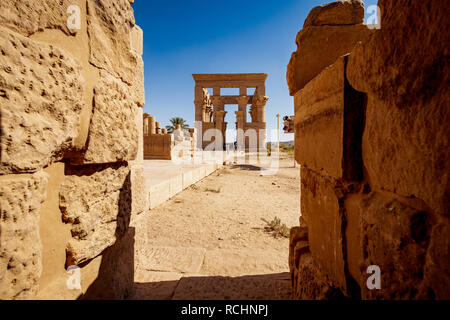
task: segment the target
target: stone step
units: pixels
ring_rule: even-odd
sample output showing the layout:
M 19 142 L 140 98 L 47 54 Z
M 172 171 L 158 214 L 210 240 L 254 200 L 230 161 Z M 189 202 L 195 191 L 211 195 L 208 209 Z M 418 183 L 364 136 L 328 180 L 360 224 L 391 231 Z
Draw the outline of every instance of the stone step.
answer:
M 277 274 L 272 274 L 252 275 L 237 277 L 206 276 L 198 277 L 182 277 L 175 289 L 172 300 L 287 300 L 291 299 L 291 283 L 289 273 L 281 273 Z
M 207 250 L 204 259 L 203 266 L 200 271 L 201 274 L 214 275 L 240 276 L 247 275 L 270 274 L 289 271 L 288 260 L 288 253 L 283 251 L 256 249 L 244 249 L 219 249 Z
M 186 164 L 176 164 L 175 162 L 168 160 L 144 160 L 144 174 L 146 182 L 146 186 L 149 191 L 150 210 L 160 205 L 180 192 L 191 185 L 208 176 L 216 170 L 222 167 L 222 164 L 218 163 Z
M 149 247 L 151 246 L 142 248 L 136 253 L 135 266 L 136 270 L 185 273 L 198 273 L 202 267 L 206 250 L 202 248 L 167 247 Z

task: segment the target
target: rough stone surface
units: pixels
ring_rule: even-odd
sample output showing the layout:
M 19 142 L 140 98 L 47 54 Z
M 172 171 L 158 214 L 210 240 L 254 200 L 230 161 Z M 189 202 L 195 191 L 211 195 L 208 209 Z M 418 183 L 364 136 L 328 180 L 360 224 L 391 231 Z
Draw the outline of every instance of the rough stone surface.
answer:
M 114 244 L 103 252 L 102 259 L 97 279 L 92 283 L 81 298 L 85 300 L 124 300 L 132 295 L 134 279 L 134 255 L 135 233 L 135 228 L 129 227 L 124 234 L 117 238 Z
M 339 60 L 316 76 L 302 90 L 295 82 L 303 76 L 301 69 L 292 68 L 288 73 L 290 88 L 295 93 L 296 145 L 297 157 L 301 163 L 301 223 L 308 228 L 307 237 L 300 227 L 291 231 L 290 254 L 291 277 L 296 298 L 329 299 L 335 297 L 348 297 L 356 299 L 449 299 L 449 259 L 450 245 L 448 235 L 450 220 L 448 216 L 449 201 L 448 174 L 450 111 L 448 107 L 449 95 L 448 49 L 445 44 L 449 38 L 449 23 L 442 3 L 429 0 L 411 3 L 407 1 L 380 0 L 378 4 L 382 11 L 381 29 L 356 46 L 344 60 L 344 72 L 329 72 L 339 65 Z M 317 117 L 318 110 L 328 110 L 343 97 L 343 113 L 338 124 L 323 125 L 323 117 Z M 381 273 L 381 290 L 368 290 L 366 283 L 368 277 L 367 268 L 372 265 L 379 265 Z M 341 88 L 342 78 L 344 82 L 343 92 L 331 99 L 334 88 Z M 342 158 L 334 158 L 334 151 L 342 142 Z M 312 24 L 320 9 L 316 9 L 304 25 Z M 319 146 L 323 159 L 313 150 L 312 145 Z M 311 60 L 303 59 L 299 63 L 311 64 Z M 305 123 L 313 129 L 307 133 Z M 343 175 L 337 169 L 342 164 Z M 331 145 L 325 149 L 327 140 Z M 301 31 L 306 33 L 311 26 Z
M 431 232 L 430 243 L 427 255 L 427 261 L 424 270 L 424 283 L 419 297 L 422 299 L 433 299 L 448 300 L 449 296 L 448 292 L 449 288 L 448 280 L 450 277 L 450 241 L 449 237 L 450 227 L 450 222 L 448 217 L 441 217 L 442 220 L 435 224 Z
M 88 10 L 88 32 L 90 39 L 90 45 L 91 49 L 90 58 L 90 62 L 97 67 L 106 70 L 123 81 L 131 86 L 134 82 L 134 76 L 137 65 L 137 55 L 133 54 L 131 44 L 131 37 L 130 35 L 135 24 L 133 10 L 128 0 L 111 1 L 105 0 L 87 0 Z M 106 52 L 110 53 L 107 55 L 103 54 Z
M 297 92 L 294 97 L 295 113 L 295 138 L 297 142 L 295 150 L 295 156 L 298 163 L 316 171 L 335 178 L 356 181 L 361 180 L 363 176 L 361 142 L 364 128 L 365 94 L 354 90 L 347 82 L 345 76 L 345 70 L 347 62 L 347 57 L 341 57 L 332 65 L 328 67 L 302 89 Z
M 125 84 L 104 72 L 101 72 L 101 78 L 95 89 L 94 102 L 94 108 L 89 131 L 89 137 L 87 149 L 84 155 L 83 163 L 108 163 L 120 161 L 130 161 L 136 159 L 138 149 L 139 131 L 135 119 L 135 108 L 138 108 L 129 98 L 129 92 Z
M 80 264 L 96 257 L 115 242 L 126 230 L 129 224 L 131 215 L 130 170 L 128 166 L 121 163 L 102 166 L 90 166 L 70 167 L 66 169 L 67 176 L 61 187 L 60 196 L 60 207 L 62 211 L 64 221 L 72 225 L 72 238 L 67 247 L 67 266 Z
M 143 107 L 145 104 L 145 97 L 144 74 L 144 63 L 142 57 L 139 55 L 134 54 L 136 58 L 137 62 L 137 65 L 135 71 L 135 76 L 133 84 L 129 89 L 131 93 L 131 96 L 133 100 L 139 107 Z
M 146 190 L 146 185 L 144 173 L 144 169 L 143 165 L 132 165 L 130 175 L 131 188 L 132 206 L 132 215 L 138 215 L 148 211 L 150 206 L 149 201 L 149 194 Z
M 423 273 L 426 249 L 428 245 L 429 235 L 427 228 L 427 216 L 426 212 L 415 209 L 393 198 L 375 193 L 363 200 L 361 213 L 363 236 L 362 247 L 366 266 L 373 265 L 379 266 L 381 270 L 381 290 L 368 290 L 366 286 L 362 286 L 362 298 L 371 299 L 378 297 L 382 297 L 386 299 L 412 299 L 416 297 Z M 368 276 L 363 274 L 364 279 Z
M 208 277 L 188 277 L 182 278 L 176 288 L 172 299 L 175 300 L 267 300 L 287 300 L 291 298 L 291 292 L 289 282 L 289 275 L 285 273 L 281 274 L 271 274 L 237 277 L 222 277 L 218 276 Z
M 304 23 L 303 28 L 310 26 L 335 25 L 352 25 L 363 24 L 364 18 L 364 3 L 360 0 L 345 0 L 341 1 L 337 1 L 321 6 L 315 7 L 308 15 Z
M 297 146 L 295 149 L 295 157 L 297 162 L 319 172 L 323 172 L 331 176 L 338 178 L 342 177 L 343 154 L 344 98 L 344 73 L 345 67 L 343 58 L 340 58 L 337 62 L 325 70 L 303 88 L 296 93 L 294 98 L 295 110 L 295 138 L 297 142 Z
M 400 108 L 388 100 L 378 100 L 369 94 L 367 108 L 366 128 L 363 138 L 363 160 L 372 184 L 377 187 L 408 197 L 413 197 L 422 199 L 434 210 L 439 213 L 448 215 L 450 206 L 450 197 L 448 160 L 450 156 L 450 147 L 448 138 L 450 134 L 450 127 L 442 124 L 450 122 L 450 110 L 448 106 L 449 99 L 436 93 L 426 105 L 416 102 L 405 108 Z M 379 130 L 380 126 L 384 130 Z
M 450 195 L 448 161 L 450 157 L 450 147 L 449 143 L 450 127 L 442 124 L 450 123 L 449 95 L 449 49 L 445 44 L 449 38 L 448 32 L 441 31 L 450 29 L 449 21 L 441 8 L 442 3 L 433 1 L 420 1 L 410 5 L 405 1 L 380 1 L 382 16 L 382 27 L 370 40 L 356 47 L 349 58 L 347 74 L 350 84 L 358 90 L 368 93 L 366 127 L 364 138 L 364 162 L 371 180 L 375 186 L 409 197 L 413 196 L 422 199 L 434 210 L 442 214 L 448 214 Z M 419 17 L 427 16 L 426 22 Z
M 32 175 L 0 177 L 0 299 L 32 299 L 38 290 L 38 283 L 42 270 L 40 235 L 39 231 L 40 209 L 46 197 L 47 175 L 41 171 Z
M 380 0 L 378 4 L 381 10 L 381 28 L 367 41 L 356 47 L 351 56 L 349 63 L 348 77 L 350 82 L 357 90 L 375 94 L 379 99 L 392 101 L 398 108 L 408 108 L 409 104 L 417 100 L 422 103 L 431 98 L 436 92 L 440 92 L 441 98 L 449 96 L 440 88 L 448 86 L 450 76 L 448 72 L 450 50 L 446 43 L 449 38 L 449 31 L 450 23 L 443 2 L 430 0 L 411 2 L 407 0 Z
M 64 152 L 72 147 L 78 132 L 78 124 L 83 98 L 83 81 L 78 62 L 67 53 L 53 46 L 33 41 L 0 27 L 0 98 L 2 106 L 1 111 L 1 173 L 26 172 L 33 172 L 63 157 Z
M 343 247 L 343 235 L 342 231 L 343 217 L 343 207 L 341 203 L 344 193 L 341 186 L 336 182 L 305 168 L 301 168 L 301 209 L 302 215 L 308 227 L 308 235 L 309 244 L 312 256 L 319 265 L 322 271 L 330 276 L 335 287 L 346 288 L 345 265 Z
M 3 0 L 0 6 L 0 114 L 1 121 L 0 144 L 0 195 L 1 211 L 0 232 L 0 299 L 77 299 L 81 294 L 84 299 L 122 299 L 129 296 L 133 287 L 134 259 L 134 228 L 129 228 L 130 218 L 148 210 L 149 204 L 143 173 L 142 120 L 141 108 L 145 102 L 143 59 L 143 32 L 135 23 L 130 0 L 113 1 L 109 0 L 56 1 L 52 0 Z M 66 285 L 68 275 L 65 268 L 77 264 L 81 269 L 81 289 L 69 290 Z M 76 11 L 67 9 L 72 5 L 79 6 L 80 30 L 69 30 L 67 24 L 69 17 L 75 18 Z M 40 172 L 48 174 L 47 180 Z M 46 198 L 46 191 L 53 192 Z
M 343 26 L 325 25 L 323 26 L 310 26 L 305 28 L 298 33 L 296 42 L 298 47 L 297 51 L 293 53 L 287 69 L 287 80 L 291 95 L 294 95 L 297 91 L 301 89 L 311 80 L 325 68 L 332 64 L 341 56 L 350 53 L 356 44 L 360 41 L 364 41 L 374 31 L 369 29 L 364 25 L 353 25 Z
M 68 35 L 73 33 L 76 31 L 67 29 L 67 20 L 70 14 L 67 14 L 67 10 L 70 5 L 74 4 L 74 2 L 69 0 L 61 0 L 57 1 L 53 0 L 45 0 L 41 1 L 29 0 L 2 0 L 0 15 L 0 25 L 7 27 L 16 32 L 20 33 L 25 36 L 28 36 L 45 29 L 58 29 Z

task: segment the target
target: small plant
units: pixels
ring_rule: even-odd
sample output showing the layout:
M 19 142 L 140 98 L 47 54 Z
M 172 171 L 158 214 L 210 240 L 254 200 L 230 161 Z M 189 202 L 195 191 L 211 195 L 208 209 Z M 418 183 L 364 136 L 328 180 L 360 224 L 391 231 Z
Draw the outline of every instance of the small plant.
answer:
M 221 192 L 221 188 L 220 187 L 216 189 L 212 188 L 207 188 L 206 187 L 205 192 L 220 193 Z
M 263 218 L 260 219 L 266 223 L 266 225 L 264 228 L 265 231 L 272 234 L 275 238 L 284 237 L 289 238 L 290 234 L 290 229 L 285 225 L 287 224 L 281 223 L 281 219 L 277 217 L 273 217 L 275 218 L 271 221 L 269 221 Z

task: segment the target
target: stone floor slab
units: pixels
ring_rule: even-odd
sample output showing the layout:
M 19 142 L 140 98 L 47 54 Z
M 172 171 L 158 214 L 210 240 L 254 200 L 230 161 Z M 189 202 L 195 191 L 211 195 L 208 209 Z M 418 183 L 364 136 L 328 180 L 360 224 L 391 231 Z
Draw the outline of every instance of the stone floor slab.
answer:
M 268 250 L 242 249 L 238 250 L 224 249 L 213 249 L 206 252 L 204 263 L 200 274 L 217 275 L 224 275 L 237 276 L 261 274 L 269 274 L 278 272 L 283 269 L 288 270 L 288 253 L 274 250 Z
M 208 276 L 200 277 L 184 277 L 179 281 L 172 299 L 175 300 L 287 300 L 291 299 L 291 290 L 290 277 L 289 273 L 281 273 L 277 274 L 269 274 L 235 277 Z
M 148 247 L 141 250 L 136 258 L 136 262 L 142 270 L 153 271 L 176 272 L 181 273 L 197 273 L 201 270 L 206 250 L 202 248 L 165 247 Z

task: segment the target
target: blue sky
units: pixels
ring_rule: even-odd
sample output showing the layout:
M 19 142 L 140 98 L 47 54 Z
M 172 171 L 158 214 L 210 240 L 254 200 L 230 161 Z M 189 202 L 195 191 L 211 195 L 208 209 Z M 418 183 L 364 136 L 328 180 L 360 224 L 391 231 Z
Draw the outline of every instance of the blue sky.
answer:
M 293 114 L 293 99 L 289 94 L 286 79 L 286 68 L 292 52 L 296 50 L 295 39 L 307 15 L 313 7 L 327 3 L 332 1 L 310 0 L 141 0 L 136 0 L 133 6 L 137 24 L 144 30 L 144 52 L 146 103 L 143 111 L 155 116 L 163 127 L 168 124 L 170 118 L 177 116 L 186 119 L 192 128 L 194 123 L 194 86 L 193 73 L 267 73 L 266 94 L 270 98 L 266 107 L 267 129 L 276 129 L 276 113 L 281 116 Z M 236 106 L 226 106 L 228 128 L 234 129 Z M 293 140 L 293 134 L 281 134 L 281 141 Z M 376 0 L 365 0 L 366 7 L 371 4 L 376 4 Z M 231 132 L 226 138 L 233 137 Z

